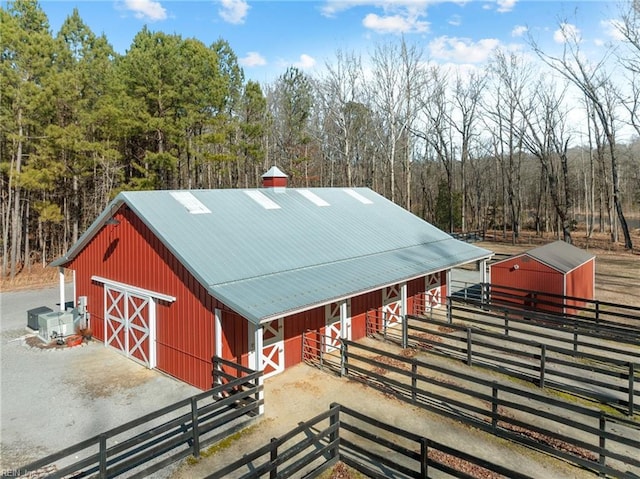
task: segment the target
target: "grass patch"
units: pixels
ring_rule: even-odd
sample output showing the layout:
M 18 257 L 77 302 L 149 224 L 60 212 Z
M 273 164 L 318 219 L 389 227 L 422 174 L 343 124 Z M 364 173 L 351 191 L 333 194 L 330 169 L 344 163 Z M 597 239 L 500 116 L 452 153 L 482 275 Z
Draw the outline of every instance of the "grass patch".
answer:
M 213 444 L 200 452 L 200 457 L 189 456 L 186 460 L 185 463 L 189 465 L 194 465 L 198 463 L 203 459 L 214 455 L 232 446 L 232 444 L 241 439 L 250 435 L 259 428 L 263 426 L 265 421 L 260 422 L 247 427 Z

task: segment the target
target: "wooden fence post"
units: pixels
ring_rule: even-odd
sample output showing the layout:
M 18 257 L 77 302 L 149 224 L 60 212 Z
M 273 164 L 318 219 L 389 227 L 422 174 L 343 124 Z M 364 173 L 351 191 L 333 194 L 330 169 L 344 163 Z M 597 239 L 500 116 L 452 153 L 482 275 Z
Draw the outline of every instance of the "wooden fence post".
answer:
M 417 364 L 414 358 L 410 361 L 412 362 L 411 367 L 411 392 L 412 402 L 415 404 L 417 400 L 417 377 L 416 379 L 417 371 Z
M 402 320 L 402 348 L 405 349 L 408 347 L 408 322 L 407 315 L 403 315 Z
M 634 385 L 635 377 L 634 379 L 635 371 L 634 363 L 630 361 L 629 366 L 629 377 L 628 386 L 629 390 L 628 395 L 628 415 L 633 417 L 634 413 Z
M 539 384 L 540 388 L 544 388 L 545 386 L 545 380 L 546 358 L 546 345 L 542 343 L 541 347 L 540 366 L 540 377 Z
M 107 479 L 107 438 L 106 434 L 101 434 L 99 440 L 99 477 L 102 479 Z
M 421 437 L 420 440 L 420 478 L 424 479 L 428 479 L 428 451 L 429 441 L 427 438 Z
M 348 375 L 348 345 L 347 343 L 343 341 L 342 343 L 341 354 L 341 377 L 349 376 Z
M 599 421 L 599 445 L 600 449 L 599 456 L 599 465 L 604 469 L 606 458 L 606 453 L 605 449 L 606 443 L 605 435 L 606 423 L 606 419 L 603 412 L 601 411 Z M 599 475 L 602 476 L 606 475 L 600 470 Z
M 470 366 L 472 365 L 472 330 L 471 328 L 467 328 L 467 365 Z
M 509 323 L 508 310 L 505 309 L 504 312 L 504 327 L 505 335 L 508 336 L 509 334 Z
M 330 458 L 332 459 L 336 458 L 339 454 L 339 444 L 340 416 L 340 406 L 339 406 L 333 404 L 329 406 L 334 410 L 329 419 L 330 421 L 330 426 L 336 426 L 330 434 L 329 439 L 330 444 L 336 441 L 339 443 L 335 447 L 331 449 L 330 454 Z
M 192 444 L 193 455 L 196 459 L 200 457 L 199 429 L 199 416 L 196 398 L 192 396 L 191 401 L 191 416 L 192 424 L 193 446 Z
M 269 474 L 270 479 L 277 479 L 277 461 L 278 453 L 277 442 L 277 438 L 272 438 L 270 441 L 270 461 L 273 467 L 270 471 L 270 476 Z
M 495 386 L 492 387 L 491 419 L 491 423 L 493 432 L 495 433 L 497 429 L 498 423 L 498 417 L 497 419 L 498 411 L 498 388 Z

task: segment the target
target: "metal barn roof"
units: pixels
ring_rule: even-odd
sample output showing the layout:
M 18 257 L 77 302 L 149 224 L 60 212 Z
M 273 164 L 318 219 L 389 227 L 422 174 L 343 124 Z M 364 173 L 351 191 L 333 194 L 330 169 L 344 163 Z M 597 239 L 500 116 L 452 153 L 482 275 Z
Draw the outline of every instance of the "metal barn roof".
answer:
M 526 251 L 527 255 L 544 263 L 563 273 L 567 273 L 571 271 L 594 258 L 594 255 L 563 241 L 557 241 Z
M 454 239 L 449 235 L 367 188 L 314 188 L 310 189 L 247 189 L 124 192 L 119 194 L 64 257 L 55 261 L 52 265 L 64 265 L 74 258 L 120 206 L 125 202 L 205 287 L 210 294 L 248 319 L 256 323 L 455 266 L 490 257 L 492 252 Z

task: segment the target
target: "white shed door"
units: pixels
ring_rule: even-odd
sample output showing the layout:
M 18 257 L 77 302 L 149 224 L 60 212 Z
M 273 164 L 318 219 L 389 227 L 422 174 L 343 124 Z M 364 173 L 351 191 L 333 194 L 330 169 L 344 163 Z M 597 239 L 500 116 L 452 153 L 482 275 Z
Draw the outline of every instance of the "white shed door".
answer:
M 402 323 L 402 316 L 401 285 L 397 284 L 383 289 L 382 292 L 383 296 L 382 301 L 382 309 L 386 327 L 396 326 Z
M 262 363 L 263 379 L 284 371 L 285 363 L 284 335 L 283 326 L 283 319 L 281 318 L 276 320 L 263 324 L 262 329 L 263 340 L 262 349 Z
M 137 294 L 126 290 L 105 285 L 105 341 L 107 345 L 114 348 L 129 357 L 151 368 L 155 367 L 155 345 L 151 334 L 153 323 L 155 319 L 155 303 L 151 297 Z

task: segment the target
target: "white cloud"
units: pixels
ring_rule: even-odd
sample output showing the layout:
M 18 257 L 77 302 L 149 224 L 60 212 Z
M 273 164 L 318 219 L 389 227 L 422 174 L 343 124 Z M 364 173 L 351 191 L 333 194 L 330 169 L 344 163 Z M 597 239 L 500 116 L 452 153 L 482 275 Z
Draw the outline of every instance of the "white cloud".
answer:
M 266 60 L 260 53 L 256 52 L 248 52 L 246 56 L 238 60 L 239 64 L 245 67 L 250 67 L 263 66 L 267 64 Z
M 362 23 L 364 27 L 373 30 L 378 33 L 403 33 L 426 32 L 428 29 L 428 22 L 420 21 L 416 18 L 406 17 L 400 15 L 380 16 L 376 14 L 370 13 L 363 19 Z
M 497 2 L 496 2 L 498 6 L 497 11 L 501 13 L 503 13 L 510 12 L 514 7 L 517 2 L 517 0 L 497 0 Z
M 528 27 L 520 25 L 516 25 L 512 30 L 511 35 L 513 37 L 521 37 L 526 33 L 528 32 Z
M 500 45 L 500 40 L 491 38 L 483 39 L 473 43 L 472 39 L 442 36 L 430 42 L 428 46 L 432 58 L 447 61 L 454 61 L 460 63 L 479 63 L 487 60 L 492 52 Z
M 581 33 L 578 27 L 572 24 L 566 23 L 562 23 L 558 29 L 554 33 L 553 38 L 555 42 L 560 43 L 565 43 L 569 41 L 581 42 Z
M 220 0 L 221 7 L 218 11 L 221 18 L 227 22 L 233 24 L 239 24 L 243 23 L 250 7 L 245 0 Z
M 626 39 L 622 33 L 624 26 L 621 20 L 615 19 L 611 19 L 609 20 L 602 20 L 600 23 L 601 28 L 603 29 L 605 34 L 610 38 L 616 41 L 623 41 Z
M 321 10 L 322 14 L 329 17 L 333 16 L 338 13 L 356 7 L 364 7 L 381 8 L 388 12 L 401 9 L 413 11 L 425 11 L 428 4 L 432 4 L 442 0 L 413 0 L 326 0 L 324 5 Z
M 302 54 L 297 62 L 294 62 L 293 65 L 294 66 L 304 70 L 304 69 L 308 69 L 313 68 L 316 64 L 317 63 L 315 59 L 309 55 L 305 54 Z
M 127 10 L 134 12 L 135 17 L 141 19 L 146 19 L 152 21 L 166 20 L 167 16 L 166 10 L 159 2 L 152 0 L 124 0 L 124 5 Z

